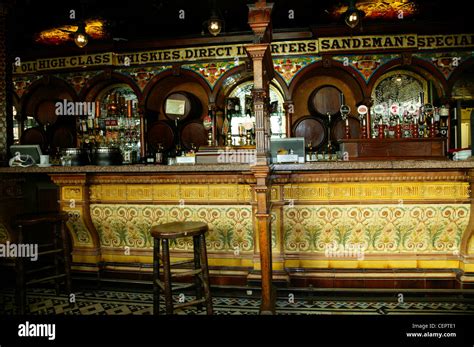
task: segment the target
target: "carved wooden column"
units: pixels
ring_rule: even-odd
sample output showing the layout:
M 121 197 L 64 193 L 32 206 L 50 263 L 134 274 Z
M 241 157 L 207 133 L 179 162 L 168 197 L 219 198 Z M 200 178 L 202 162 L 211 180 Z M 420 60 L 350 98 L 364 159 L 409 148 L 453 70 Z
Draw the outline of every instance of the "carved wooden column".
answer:
M 252 92 L 256 125 L 255 131 L 257 156 L 256 165 L 252 167 L 252 172 L 256 179 L 254 190 L 256 198 L 256 211 L 255 215 L 259 246 L 262 299 L 260 314 L 275 314 L 275 297 L 272 282 L 271 224 L 270 211 L 270 198 L 269 194 L 270 188 L 269 175 L 270 171 L 269 162 L 270 136 L 269 91 L 269 85 L 274 73 L 270 47 L 271 43 L 271 13 L 273 4 L 268 4 L 264 1 L 259 1 L 254 5 L 249 5 L 249 23 L 254 33 L 254 44 L 246 46 L 246 51 L 252 62 L 254 77 L 254 88 Z

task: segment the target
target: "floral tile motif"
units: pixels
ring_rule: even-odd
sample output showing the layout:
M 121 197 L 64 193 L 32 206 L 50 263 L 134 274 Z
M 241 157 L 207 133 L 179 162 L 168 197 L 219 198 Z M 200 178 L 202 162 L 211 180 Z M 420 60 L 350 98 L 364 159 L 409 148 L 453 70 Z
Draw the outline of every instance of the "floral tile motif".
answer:
M 9 240 L 9 234 L 5 226 L 1 223 L 0 224 L 0 243 L 7 243 L 5 242 Z
M 173 67 L 169 66 L 165 66 L 160 66 L 144 67 L 138 68 L 120 69 L 116 71 L 129 76 L 137 83 L 142 92 L 146 86 L 151 79 L 160 73 Z
M 305 67 L 313 63 L 321 60 L 321 57 L 310 56 L 312 57 L 300 57 L 280 59 L 273 59 L 274 67 L 275 71 L 284 79 L 287 85 L 290 85 L 295 76 Z
M 68 228 L 72 234 L 75 240 L 75 245 L 80 245 L 80 246 L 92 244 L 92 240 L 88 229 L 84 222 L 81 211 L 79 210 L 69 210 L 65 212 L 67 212 L 69 216 L 67 223 Z
M 219 62 L 205 63 L 187 64 L 182 66 L 183 69 L 187 69 L 195 72 L 202 76 L 212 88 L 214 87 L 217 82 L 226 72 L 235 67 L 244 63 L 243 61 L 239 60 L 238 62 L 234 61 L 227 61 Z
M 88 71 L 86 72 L 75 72 L 64 74 L 58 74 L 57 76 L 67 81 L 67 83 L 73 87 L 77 94 L 79 94 L 84 86 L 85 86 L 87 82 L 102 72 L 100 71 Z
M 12 77 L 13 81 L 13 88 L 18 97 L 22 97 L 28 89 L 31 84 L 41 77 L 42 76 L 34 75 L 16 75 Z
M 345 55 L 343 56 L 334 56 L 333 59 L 341 63 L 346 66 L 350 66 L 356 70 L 364 79 L 367 83 L 374 73 L 383 65 L 390 61 L 399 57 L 398 55 Z
M 398 253 L 413 252 L 445 253 L 459 251 L 462 236 L 467 226 L 470 214 L 469 205 L 460 204 L 440 205 L 399 205 L 331 206 L 327 205 L 317 206 L 297 206 L 284 208 L 284 246 L 286 251 L 295 252 L 323 252 L 329 247 L 335 244 L 345 247 L 359 244 L 366 253 L 378 253 L 383 252 Z
M 455 69 L 459 66 L 465 61 L 474 55 L 474 52 L 452 52 L 448 53 L 418 53 L 413 56 L 429 62 L 435 66 L 445 77 L 447 79 L 449 78 Z
M 254 247 L 253 240 L 252 211 L 250 206 L 213 206 L 189 205 L 185 206 L 161 205 L 131 205 L 95 204 L 90 206 L 92 220 L 99 235 L 102 246 L 111 247 L 151 248 L 153 244 L 149 231 L 152 225 L 176 221 L 203 221 L 209 225 L 209 232 L 206 238 L 208 251 L 232 251 L 237 248 L 242 252 L 253 252 Z M 183 238 L 170 243 L 173 250 L 193 250 L 192 238 Z

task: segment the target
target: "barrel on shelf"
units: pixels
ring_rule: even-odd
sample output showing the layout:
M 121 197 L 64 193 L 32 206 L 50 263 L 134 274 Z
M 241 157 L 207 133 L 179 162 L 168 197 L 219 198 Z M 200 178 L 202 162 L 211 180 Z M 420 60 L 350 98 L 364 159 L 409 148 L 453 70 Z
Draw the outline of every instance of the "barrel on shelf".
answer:
M 47 137 L 46 133 L 43 128 L 44 127 L 39 126 L 31 128 L 24 130 L 20 139 L 20 144 L 25 145 L 40 145 L 41 150 L 44 151 L 47 149 L 48 145 Z
M 181 127 L 180 134 L 181 143 L 184 148 L 189 150 L 193 146 L 190 144 L 194 144 L 198 148 L 201 146 L 206 146 L 208 138 L 208 132 L 203 125 L 202 121 L 198 120 L 193 120 L 195 121 L 190 121 L 185 124 Z
M 36 118 L 38 122 L 42 125 L 50 125 L 55 124 L 58 118 L 58 114 L 56 112 L 56 107 L 55 105 L 56 101 L 52 100 L 43 100 L 37 105 L 36 110 Z
M 181 121 L 186 120 L 195 119 L 200 117 L 202 113 L 202 105 L 200 101 L 197 97 L 190 93 L 183 91 L 175 92 L 168 95 L 165 99 L 163 105 L 163 112 L 167 118 L 174 121 L 179 120 Z
M 325 85 L 318 88 L 312 93 L 308 101 L 308 107 L 310 111 L 313 115 L 327 115 L 328 112 L 332 116 L 337 114 L 339 112 L 341 105 L 341 92 L 338 88 L 329 85 Z
M 151 124 L 147 132 L 147 142 L 149 146 L 155 147 L 160 142 L 163 146 L 164 150 L 169 150 L 174 147 L 175 138 L 175 134 L 171 125 L 166 121 L 157 121 Z
M 296 121 L 293 127 L 293 137 L 304 137 L 306 146 L 311 142 L 314 148 L 318 148 L 325 144 L 327 140 L 327 128 L 322 117 L 316 116 L 304 116 Z
M 331 141 L 335 142 L 339 140 L 344 139 L 345 133 L 345 119 L 344 121 L 340 115 L 334 118 L 331 125 Z M 360 124 L 359 120 L 353 117 L 349 116 L 348 120 L 350 132 L 350 138 L 355 139 L 359 138 L 360 132 Z
M 51 127 L 50 132 L 50 146 L 52 149 L 61 148 L 68 148 L 75 147 L 76 144 L 76 140 L 73 128 L 73 125 L 67 124 L 60 124 L 56 123 L 55 125 Z

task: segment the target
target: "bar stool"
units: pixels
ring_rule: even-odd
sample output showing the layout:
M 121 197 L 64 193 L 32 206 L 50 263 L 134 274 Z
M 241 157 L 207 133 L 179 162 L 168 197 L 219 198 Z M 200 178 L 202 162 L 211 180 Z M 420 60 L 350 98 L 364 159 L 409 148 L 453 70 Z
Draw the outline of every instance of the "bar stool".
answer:
M 205 234 L 208 230 L 207 224 L 202 222 L 173 222 L 154 226 L 150 229 L 150 233 L 154 240 L 153 265 L 154 314 L 159 314 L 159 304 L 160 290 L 164 292 L 166 310 L 166 314 L 173 314 L 175 310 L 181 308 L 193 305 L 200 307 L 204 302 L 206 306 L 207 315 L 213 314 L 212 299 L 210 294 L 208 264 L 205 238 Z M 183 237 L 193 237 L 193 247 L 194 259 L 170 263 L 169 242 L 170 239 L 177 239 Z M 190 288 L 195 286 L 196 294 L 196 299 L 188 302 L 174 305 L 172 297 L 172 291 L 176 289 Z M 172 279 L 191 275 L 194 275 L 194 283 L 181 285 L 176 285 L 173 289 Z M 178 272 L 171 273 L 171 267 L 183 264 L 194 264 L 194 269 L 190 271 Z M 160 280 L 160 258 L 163 264 L 163 281 Z M 160 254 L 160 240 L 162 245 L 162 254 Z M 202 291 L 204 291 L 204 298 Z
M 44 243 L 38 243 L 38 260 L 42 256 L 50 255 L 54 257 L 54 265 L 41 266 L 30 270 L 25 270 L 25 261 L 31 261 L 21 257 L 16 257 L 15 261 L 16 275 L 16 300 L 17 312 L 20 314 L 25 314 L 27 303 L 27 297 L 26 292 L 27 286 L 38 283 L 55 281 L 56 294 L 59 295 L 59 280 L 63 278 L 65 282 L 66 291 L 69 296 L 71 292 L 70 259 L 70 249 L 67 237 L 65 223 L 69 217 L 66 212 L 56 212 L 52 213 L 45 213 L 25 214 L 17 216 L 13 221 L 13 225 L 16 231 L 17 245 L 24 244 L 26 233 L 35 237 L 32 241 L 37 242 L 36 240 L 46 236 L 45 230 L 37 227 L 52 224 L 53 226 L 53 238 Z M 35 274 L 39 274 L 53 269 L 55 270 L 54 276 L 50 273 L 28 280 L 28 275 Z M 63 263 L 63 273 L 61 273 L 60 265 L 61 259 Z

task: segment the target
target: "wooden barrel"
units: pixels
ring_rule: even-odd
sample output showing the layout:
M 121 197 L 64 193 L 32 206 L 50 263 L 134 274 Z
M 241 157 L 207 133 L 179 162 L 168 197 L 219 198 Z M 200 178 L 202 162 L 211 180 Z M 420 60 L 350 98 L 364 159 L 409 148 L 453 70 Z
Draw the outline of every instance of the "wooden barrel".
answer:
M 338 114 L 341 104 L 341 91 L 337 88 L 333 86 L 326 85 L 319 88 L 314 91 L 310 96 L 309 101 L 308 108 L 312 114 L 318 114 L 327 115 L 328 111 L 332 115 Z
M 190 145 L 193 144 L 198 148 L 201 146 L 206 146 L 208 138 L 208 131 L 204 127 L 202 121 L 196 120 L 194 121 L 190 121 L 183 125 L 180 132 L 181 143 L 183 147 L 189 150 L 192 146 Z
M 65 148 L 69 148 L 76 147 L 76 142 L 73 130 L 72 131 L 71 126 L 65 125 L 58 125 L 53 127 L 51 135 L 51 141 L 50 141 L 52 149 L 61 148 L 61 149 Z
M 149 146 L 155 147 L 158 143 L 162 144 L 164 149 L 167 150 L 171 149 L 174 145 L 175 135 L 172 126 L 165 121 L 157 121 L 152 124 L 148 130 L 147 135 L 147 142 Z
M 336 140 L 344 139 L 345 133 L 345 122 L 340 115 L 331 122 L 331 141 L 335 142 Z M 348 117 L 349 123 L 350 135 L 353 140 L 359 138 L 360 130 L 360 124 L 359 120 L 353 117 Z
M 293 137 L 305 137 L 305 147 L 311 142 L 314 148 L 318 148 L 326 142 L 327 136 L 327 128 L 324 124 L 322 118 L 315 116 L 306 116 L 299 119 L 295 124 L 293 128 Z
M 57 120 L 58 116 L 56 113 L 55 101 L 49 100 L 44 100 L 39 103 L 36 108 L 36 118 L 40 124 L 45 125 L 50 125 L 54 124 Z
M 20 144 L 25 145 L 40 145 L 42 151 L 45 151 L 47 147 L 47 137 L 45 132 L 42 127 L 35 127 L 27 129 L 23 132 L 20 140 Z
M 202 107 L 201 103 L 197 97 L 190 93 L 182 91 L 178 92 L 174 92 L 168 95 L 165 99 L 163 105 L 163 111 L 165 115 L 168 119 L 173 120 L 179 119 L 181 121 L 187 119 L 194 119 L 200 117 L 202 112 Z

